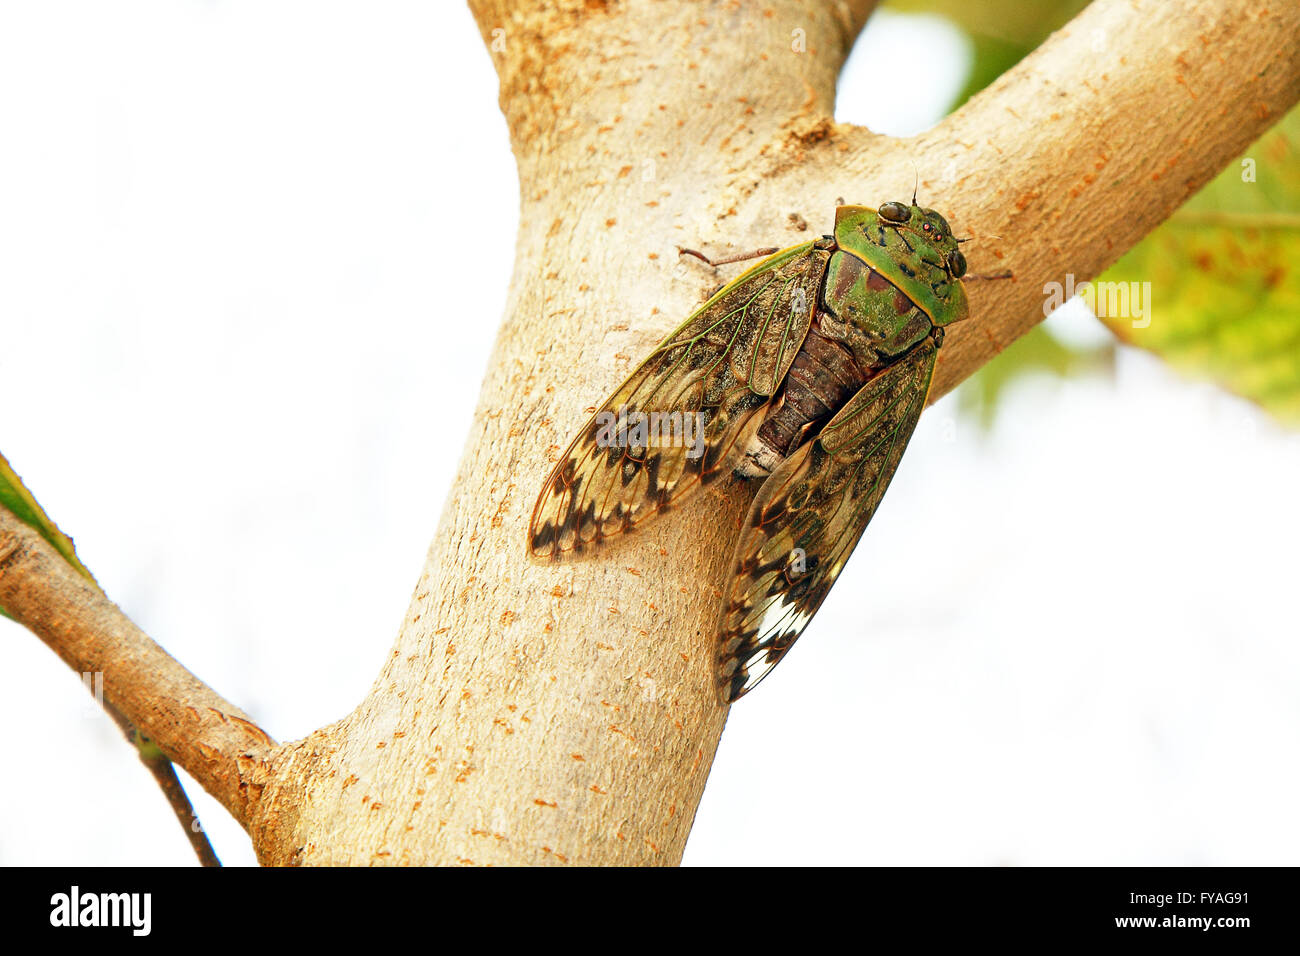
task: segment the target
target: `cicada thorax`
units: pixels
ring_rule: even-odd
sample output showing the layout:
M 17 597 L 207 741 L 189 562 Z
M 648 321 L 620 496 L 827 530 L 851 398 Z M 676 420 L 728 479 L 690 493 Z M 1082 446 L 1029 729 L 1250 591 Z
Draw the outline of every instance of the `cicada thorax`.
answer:
M 807 335 L 785 381 L 783 390 L 752 439 L 736 472 L 744 478 L 766 475 L 836 413 L 870 378 L 935 331 L 933 321 L 909 295 L 859 258 L 840 249 L 832 255 L 819 290 L 816 311 Z
M 837 248 L 870 266 L 901 291 L 927 315 L 935 326 L 942 327 L 965 318 L 968 314 L 967 296 L 960 280 L 966 271 L 966 262 L 945 218 L 933 210 L 896 203 L 885 203 L 877 210 L 851 206 L 837 208 L 834 238 Z
M 869 374 L 901 355 L 923 339 L 933 328 L 932 320 L 907 293 L 870 265 L 844 251 L 836 251 L 829 264 L 819 301 L 819 316 L 823 335 L 843 344 Z

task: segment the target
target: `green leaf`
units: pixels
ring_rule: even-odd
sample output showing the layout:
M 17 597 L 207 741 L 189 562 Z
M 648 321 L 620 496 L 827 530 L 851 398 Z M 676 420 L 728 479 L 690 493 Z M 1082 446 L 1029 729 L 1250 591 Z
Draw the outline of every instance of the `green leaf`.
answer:
M 49 517 L 19 478 L 3 455 L 0 455 L 0 505 L 12 512 L 19 520 L 32 527 L 74 567 L 93 583 L 94 577 L 77 556 L 72 539 L 63 533 Z M 0 613 L 5 613 L 1 607 Z
M 1296 108 L 1165 223 L 1100 277 L 1100 282 L 1150 282 L 1150 325 L 1138 328 L 1129 316 L 1101 317 L 1122 341 L 1158 354 L 1189 377 L 1209 379 L 1260 405 L 1285 424 L 1300 425 L 1300 202 L 1300 110 Z

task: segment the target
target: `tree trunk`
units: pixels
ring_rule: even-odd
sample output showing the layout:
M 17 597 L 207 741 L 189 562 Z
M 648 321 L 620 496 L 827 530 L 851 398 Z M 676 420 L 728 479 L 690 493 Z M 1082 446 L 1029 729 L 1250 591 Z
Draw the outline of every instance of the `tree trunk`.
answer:
M 714 697 L 712 631 L 745 498 L 706 493 L 589 560 L 537 567 L 525 558 L 525 531 L 536 495 L 560 450 L 597 404 L 719 282 L 737 273 L 677 260 L 678 245 L 727 253 L 802 241 L 830 230 L 837 200 L 869 204 L 908 197 L 917 174 L 921 204 L 941 210 L 964 236 L 972 272 L 1013 269 L 1015 282 L 970 284 L 972 321 L 952 327 L 930 398 L 941 396 L 1043 317 L 1045 283 L 1097 275 L 1169 215 L 1300 98 L 1300 70 L 1290 48 L 1300 31 L 1297 5 L 1215 0 L 1169 4 L 1098 0 L 1028 59 L 936 128 L 907 141 L 832 122 L 835 79 L 872 3 L 615 2 L 473 0 L 472 7 L 495 62 L 521 180 L 521 216 L 508 306 L 452 493 L 392 654 L 368 696 L 349 717 L 296 743 L 274 746 L 229 721 L 206 749 L 194 734 L 218 734 L 212 721 L 153 721 L 128 699 L 122 710 L 246 822 L 263 863 L 672 864 L 679 862 L 727 714 Z M 58 617 L 32 612 L 65 599 L 21 568 L 43 545 L 0 525 L 0 603 L 61 648 Z M 908 77 L 881 76 L 881 96 L 905 96 Z M 477 254 L 491 254 L 487 236 L 469 236 Z M 121 650 L 99 651 L 102 670 Z

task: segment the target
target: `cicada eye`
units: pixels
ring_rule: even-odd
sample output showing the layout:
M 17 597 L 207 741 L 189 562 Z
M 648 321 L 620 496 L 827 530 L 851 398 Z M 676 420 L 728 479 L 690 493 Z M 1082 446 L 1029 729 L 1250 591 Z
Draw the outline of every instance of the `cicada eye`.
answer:
M 889 222 L 896 223 L 902 223 L 907 221 L 910 217 L 910 210 L 902 203 L 891 201 L 882 204 L 878 210 L 878 215 L 883 219 Z
M 963 254 L 958 250 L 951 250 L 947 256 L 947 267 L 949 272 L 953 277 L 958 278 L 964 275 L 967 270 L 967 263 Z

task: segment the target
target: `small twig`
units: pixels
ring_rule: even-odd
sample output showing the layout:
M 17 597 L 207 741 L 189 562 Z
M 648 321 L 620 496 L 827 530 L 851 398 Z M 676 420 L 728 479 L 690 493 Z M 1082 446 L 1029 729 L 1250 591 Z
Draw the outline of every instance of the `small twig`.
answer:
M 278 745 L 241 711 L 202 683 L 140 630 L 95 585 L 80 574 L 32 528 L 0 506 L 0 603 L 11 617 L 31 630 L 78 673 L 104 673 L 104 705 L 147 739 L 147 746 L 184 768 L 247 828 L 269 776 L 268 764 Z M 187 799 L 183 806 L 168 796 L 189 831 L 192 812 Z
M 153 746 L 146 739 L 141 746 L 141 761 L 149 769 L 172 808 L 202 866 L 207 867 L 218 867 L 222 865 L 204 831 L 188 797 L 176 774 L 173 764 L 160 750 L 153 748 L 156 755 L 146 755 L 144 748 Z
M 162 791 L 199 860 L 201 867 L 221 867 L 221 863 L 205 833 L 172 763 L 160 749 L 140 733 L 119 711 L 106 701 L 102 701 L 104 709 L 136 751 L 141 762 L 149 771 Z

